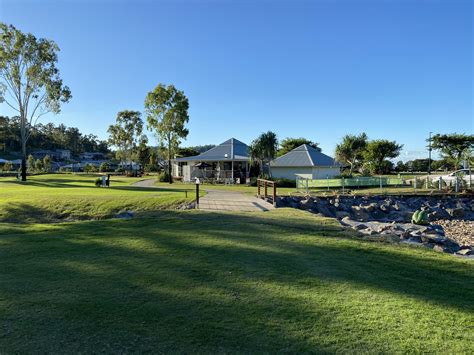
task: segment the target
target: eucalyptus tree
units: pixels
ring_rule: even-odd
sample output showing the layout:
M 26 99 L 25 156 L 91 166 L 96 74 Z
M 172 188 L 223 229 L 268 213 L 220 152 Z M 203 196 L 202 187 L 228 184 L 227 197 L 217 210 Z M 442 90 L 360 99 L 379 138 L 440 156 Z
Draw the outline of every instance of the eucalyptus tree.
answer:
M 25 34 L 11 25 L 0 23 L 0 102 L 4 103 L 18 114 L 20 122 L 20 133 L 22 156 L 22 181 L 26 181 L 26 171 L 27 143 L 39 118 L 49 113 L 59 114 L 61 108 L 61 104 L 67 102 L 71 99 L 71 92 L 67 86 L 63 85 L 57 66 L 59 48 L 56 43 L 48 39 L 38 38 L 29 33 Z
M 177 150 L 182 139 L 186 138 L 189 132 L 185 126 L 189 119 L 188 111 L 189 107 L 189 102 L 183 91 L 178 90 L 172 85 L 166 86 L 160 83 L 154 90 L 148 93 L 145 99 L 145 109 L 147 116 L 147 126 L 149 130 L 154 131 L 161 140 L 166 145 L 168 166 L 169 183 L 172 183 L 171 161 L 173 152 Z
M 109 136 L 109 143 L 117 147 L 116 157 L 123 162 L 131 162 L 137 153 L 138 147 L 145 145 L 147 142 L 147 137 L 143 133 L 143 122 L 141 118 L 141 113 L 137 111 L 124 110 L 117 113 L 116 124 L 110 125 L 108 129 Z
M 363 158 L 363 154 L 368 144 L 368 137 L 364 132 L 359 135 L 345 135 L 341 143 L 336 146 L 335 152 L 336 160 L 342 163 L 348 164 L 350 167 L 350 174 L 352 175 L 354 169 L 358 164 L 362 162 Z

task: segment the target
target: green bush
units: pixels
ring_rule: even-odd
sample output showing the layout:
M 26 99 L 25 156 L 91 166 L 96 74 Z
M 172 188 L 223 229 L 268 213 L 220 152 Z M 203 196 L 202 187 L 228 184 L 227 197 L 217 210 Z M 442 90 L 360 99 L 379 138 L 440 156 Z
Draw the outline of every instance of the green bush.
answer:
M 100 164 L 99 171 L 102 172 L 108 172 L 110 171 L 110 167 L 108 163 L 104 162 Z
M 169 172 L 163 172 L 158 175 L 158 181 L 161 182 L 168 182 L 170 181 L 170 177 L 168 173 Z
M 102 186 L 102 178 L 98 177 L 100 178 L 96 178 L 95 181 L 95 186 L 98 187 Z

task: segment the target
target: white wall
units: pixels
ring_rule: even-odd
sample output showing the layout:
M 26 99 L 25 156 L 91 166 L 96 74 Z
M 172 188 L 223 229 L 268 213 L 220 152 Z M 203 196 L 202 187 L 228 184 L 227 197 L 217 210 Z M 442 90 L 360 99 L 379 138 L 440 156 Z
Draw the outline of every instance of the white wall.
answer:
M 316 179 L 322 179 L 331 178 L 335 176 L 340 174 L 340 170 L 338 167 L 322 168 L 314 167 L 316 168 L 306 167 L 271 167 L 272 177 L 277 178 L 284 178 L 294 180 L 296 180 L 296 175 L 297 175 L 303 178 Z
M 312 179 L 321 179 L 332 178 L 340 174 L 340 168 L 336 167 L 324 168 L 314 167 L 312 175 L 313 175 Z
M 294 180 L 296 180 L 296 174 L 304 178 L 312 178 L 312 168 L 310 167 L 304 168 L 306 167 L 297 168 L 299 167 L 272 167 L 271 170 L 272 177 L 277 178 L 284 178 Z

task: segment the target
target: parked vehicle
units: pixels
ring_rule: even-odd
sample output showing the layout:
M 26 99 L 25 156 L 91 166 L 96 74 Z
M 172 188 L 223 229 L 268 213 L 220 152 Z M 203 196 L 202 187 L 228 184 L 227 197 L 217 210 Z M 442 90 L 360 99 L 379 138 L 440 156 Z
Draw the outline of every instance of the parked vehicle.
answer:
M 473 170 L 467 169 L 460 169 L 446 175 L 442 175 L 441 177 L 444 181 L 448 183 L 450 182 L 454 182 L 458 177 L 464 180 L 469 184 L 470 180 L 474 183 L 474 177 Z

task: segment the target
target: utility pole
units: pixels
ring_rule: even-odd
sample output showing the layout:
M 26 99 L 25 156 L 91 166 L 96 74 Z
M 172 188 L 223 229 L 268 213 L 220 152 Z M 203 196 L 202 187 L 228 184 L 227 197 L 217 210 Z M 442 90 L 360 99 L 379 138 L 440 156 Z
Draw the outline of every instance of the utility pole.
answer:
M 428 149 L 429 153 L 428 172 L 428 175 L 431 175 L 431 151 L 432 153 L 431 140 L 432 140 L 431 137 L 433 132 L 429 132 L 429 145 Z

